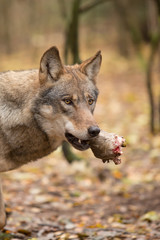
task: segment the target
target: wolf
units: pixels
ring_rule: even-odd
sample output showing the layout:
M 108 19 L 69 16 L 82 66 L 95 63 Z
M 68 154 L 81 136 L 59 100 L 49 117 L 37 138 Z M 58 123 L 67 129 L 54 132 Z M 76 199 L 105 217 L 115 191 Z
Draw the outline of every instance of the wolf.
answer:
M 66 140 L 75 148 L 82 151 L 89 148 L 88 140 L 98 135 L 100 130 L 93 116 L 93 114 L 98 95 L 98 89 L 96 85 L 97 76 L 100 69 L 102 58 L 100 50 L 92 57 L 84 61 L 80 64 L 71 65 L 67 66 L 63 65 L 57 47 L 53 46 L 44 53 L 40 61 L 40 65 L 39 69 L 18 71 L 9 71 L 0 73 L 0 172 L 12 170 L 30 162 L 42 158 L 55 150 Z M 1 186 L 0 187 L 0 229 L 3 228 L 6 222 L 6 218 Z

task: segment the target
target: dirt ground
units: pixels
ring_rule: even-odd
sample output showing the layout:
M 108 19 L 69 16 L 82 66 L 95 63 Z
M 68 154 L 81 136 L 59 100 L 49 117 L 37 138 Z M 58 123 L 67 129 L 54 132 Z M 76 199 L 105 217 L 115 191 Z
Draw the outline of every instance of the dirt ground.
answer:
M 149 133 L 148 128 L 148 99 L 145 91 L 144 76 L 141 71 L 135 70 L 134 66 L 126 67 L 126 61 L 123 59 L 117 59 L 117 65 L 112 65 L 105 56 L 102 69 L 99 79 L 98 86 L 100 90 L 100 94 L 95 113 L 96 118 L 101 128 L 109 132 L 114 132 L 125 137 L 127 141 L 127 147 L 124 151 L 121 165 L 115 166 L 113 162 L 103 164 L 99 159 L 94 158 L 90 150 L 83 152 L 74 151 L 84 159 L 82 161 L 69 165 L 63 157 L 61 149 L 42 160 L 24 167 L 15 171 L 3 174 L 3 187 L 6 204 L 6 209 L 8 216 L 7 224 L 4 230 L 0 235 L 0 239 L 30 239 L 34 240 L 71 239 L 119 240 L 120 239 L 129 240 L 133 239 L 142 240 L 156 240 L 160 239 L 160 192 L 159 187 L 160 177 L 159 164 L 160 156 L 159 152 L 160 142 L 160 136 L 152 137 Z M 121 62 L 120 67 L 118 63 Z

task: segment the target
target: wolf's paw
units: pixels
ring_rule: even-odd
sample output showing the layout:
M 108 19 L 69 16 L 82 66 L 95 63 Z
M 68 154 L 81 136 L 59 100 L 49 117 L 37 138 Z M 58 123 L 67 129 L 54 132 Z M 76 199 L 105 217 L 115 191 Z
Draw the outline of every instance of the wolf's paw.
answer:
M 103 162 L 109 162 L 109 160 L 113 160 L 115 164 L 120 164 L 121 162 L 120 156 L 122 155 L 122 147 L 126 147 L 125 140 L 123 137 L 119 137 L 119 136 L 113 133 L 108 133 L 104 131 L 101 130 L 100 134 L 96 137 L 90 140 L 90 147 L 95 156 L 96 157 L 102 159 Z

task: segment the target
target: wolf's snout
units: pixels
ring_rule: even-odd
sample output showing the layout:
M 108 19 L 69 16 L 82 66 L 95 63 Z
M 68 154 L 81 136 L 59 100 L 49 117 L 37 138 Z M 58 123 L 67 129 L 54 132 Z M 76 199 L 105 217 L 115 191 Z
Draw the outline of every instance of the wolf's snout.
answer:
M 100 132 L 100 130 L 98 126 L 90 126 L 88 129 L 88 133 L 90 137 L 96 137 Z

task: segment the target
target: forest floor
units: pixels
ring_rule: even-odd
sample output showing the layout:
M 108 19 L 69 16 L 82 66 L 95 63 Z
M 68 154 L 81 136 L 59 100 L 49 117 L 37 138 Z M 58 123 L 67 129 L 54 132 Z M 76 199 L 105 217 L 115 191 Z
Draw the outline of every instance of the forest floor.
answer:
M 147 96 L 145 90 L 144 77 L 142 72 L 125 66 L 125 61 L 121 60 L 121 66 L 114 67 L 106 65 L 108 60 L 104 58 L 102 72 L 99 78 L 98 86 L 100 90 L 100 96 L 97 105 L 95 115 L 98 122 L 101 128 L 109 132 L 114 132 L 127 138 L 127 146 L 122 157 L 122 163 L 116 167 L 113 162 L 104 165 L 99 159 L 94 158 L 90 150 L 83 153 L 76 151 L 84 160 L 69 165 L 63 157 L 60 149 L 46 158 L 35 163 L 25 166 L 20 169 L 2 175 L 7 215 L 8 215 L 7 224 L 4 230 L 0 235 L 1 240 L 15 239 L 50 240 L 73 239 L 77 240 L 90 239 L 101 240 L 105 239 L 112 240 L 118 240 L 122 239 L 127 240 L 135 239 L 140 240 L 156 240 L 160 239 L 160 186 L 159 188 L 160 176 L 159 164 L 160 156 L 159 152 L 160 146 L 160 136 L 151 137 L 149 133 L 148 114 L 149 113 Z M 113 71 L 108 73 L 105 66 Z

